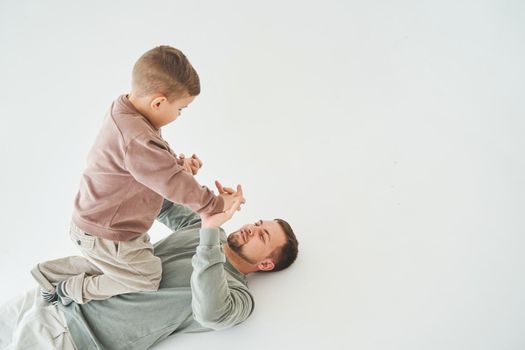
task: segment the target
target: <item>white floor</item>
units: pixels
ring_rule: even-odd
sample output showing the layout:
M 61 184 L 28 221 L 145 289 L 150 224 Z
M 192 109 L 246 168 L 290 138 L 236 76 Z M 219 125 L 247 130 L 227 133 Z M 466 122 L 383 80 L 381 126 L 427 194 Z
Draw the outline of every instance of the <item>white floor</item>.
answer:
M 140 54 L 158 44 L 170 44 L 183 49 L 201 75 L 202 93 L 178 121 L 163 130 L 174 151 L 199 154 L 205 163 L 199 182 L 211 186 L 215 177 L 230 185 L 243 183 L 248 203 L 226 228 L 230 229 L 256 219 L 281 217 L 291 221 L 300 239 L 300 258 L 290 270 L 273 275 L 253 276 L 249 281 L 256 298 L 256 312 L 246 323 L 228 331 L 173 337 L 156 349 L 240 349 L 295 348 L 401 350 L 440 349 L 525 349 L 525 255 L 525 154 L 525 3 L 520 1 L 214 1 L 88 2 L 3 0 L 0 4 L 0 177 L 2 240 L 0 245 L 1 303 L 34 285 L 28 272 L 36 262 L 76 253 L 65 234 L 85 158 L 111 100 L 129 89 L 129 71 Z M 157 240 L 168 232 L 156 225 L 152 234 Z

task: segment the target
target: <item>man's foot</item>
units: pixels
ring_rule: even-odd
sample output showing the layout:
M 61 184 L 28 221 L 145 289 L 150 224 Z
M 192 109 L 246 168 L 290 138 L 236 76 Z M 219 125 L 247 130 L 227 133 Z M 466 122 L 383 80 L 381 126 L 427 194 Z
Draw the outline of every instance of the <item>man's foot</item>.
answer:
M 41 288 L 40 290 L 43 300 L 49 303 L 50 303 L 54 302 L 58 300 L 58 296 L 56 292 L 57 291 L 50 292 L 45 290 Z
M 62 282 L 59 282 L 56 288 L 56 292 L 58 300 L 60 300 L 61 303 L 66 306 L 72 303 L 73 301 L 74 300 L 69 297 L 65 288 L 65 281 L 60 281 Z

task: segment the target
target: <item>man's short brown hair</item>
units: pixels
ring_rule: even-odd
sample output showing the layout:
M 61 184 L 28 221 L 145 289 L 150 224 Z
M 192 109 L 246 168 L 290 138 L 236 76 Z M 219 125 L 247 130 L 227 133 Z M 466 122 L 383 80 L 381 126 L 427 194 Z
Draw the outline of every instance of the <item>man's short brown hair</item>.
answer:
M 289 223 L 282 219 L 274 219 L 281 227 L 285 234 L 286 239 L 286 243 L 282 246 L 276 249 L 271 255 L 274 260 L 274 269 L 265 271 L 261 269 L 261 272 L 276 272 L 284 269 L 288 267 L 296 260 L 298 253 L 298 241 L 293 230 L 289 224 Z
M 134 66 L 132 74 L 132 92 L 138 96 L 142 97 L 158 93 L 162 94 L 171 101 L 176 98 L 186 95 L 193 96 L 197 96 L 200 92 L 200 83 L 198 75 L 184 54 L 179 50 L 170 46 L 163 45 L 153 48 L 142 55 L 137 61 Z

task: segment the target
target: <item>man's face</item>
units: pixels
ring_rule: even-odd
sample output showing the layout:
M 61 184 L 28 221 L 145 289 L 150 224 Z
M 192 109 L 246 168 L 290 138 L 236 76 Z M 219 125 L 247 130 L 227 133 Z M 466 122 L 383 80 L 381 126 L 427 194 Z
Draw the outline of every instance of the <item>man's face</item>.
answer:
M 247 262 L 251 264 L 257 264 L 267 258 L 278 248 L 282 246 L 286 243 L 286 237 L 284 231 L 278 222 L 273 220 L 260 220 L 255 223 L 243 225 L 240 229 L 232 233 L 228 237 L 228 245 L 232 251 L 236 253 Z

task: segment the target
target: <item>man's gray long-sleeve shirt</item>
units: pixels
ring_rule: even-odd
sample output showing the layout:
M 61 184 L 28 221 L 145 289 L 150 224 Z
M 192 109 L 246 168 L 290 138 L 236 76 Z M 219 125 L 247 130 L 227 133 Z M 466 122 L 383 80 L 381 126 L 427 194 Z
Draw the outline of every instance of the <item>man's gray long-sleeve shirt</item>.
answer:
M 79 349 L 146 349 L 175 333 L 197 332 L 227 328 L 243 322 L 252 312 L 254 305 L 252 296 L 247 287 L 246 276 L 235 269 L 225 257 L 221 244 L 227 241 L 223 229 L 202 229 L 199 216 L 186 207 L 165 201 L 157 220 L 169 227 L 174 233 L 155 244 L 155 254 L 162 259 L 163 273 L 160 289 L 155 292 L 148 292 L 125 294 L 101 301 L 95 301 L 82 305 L 73 303 L 68 306 L 59 305 L 64 314 L 73 339 Z

